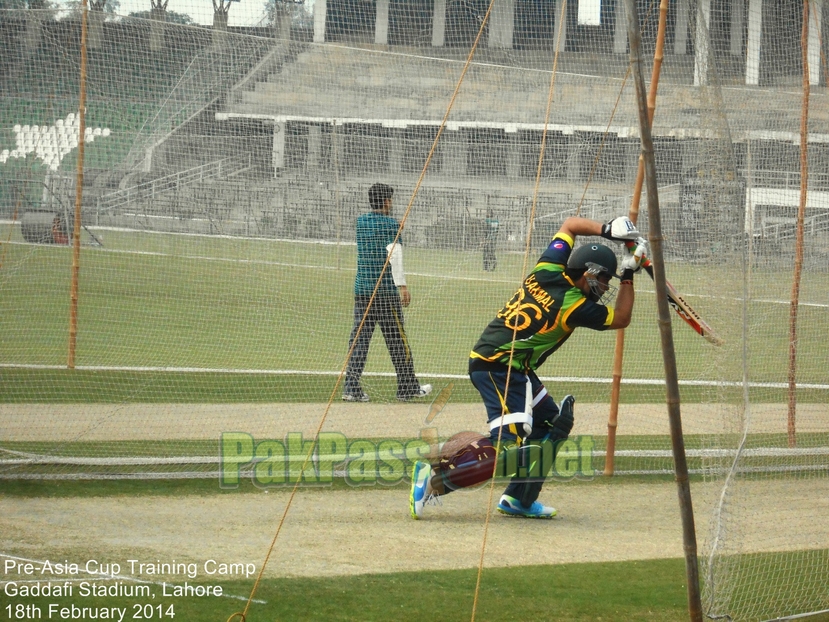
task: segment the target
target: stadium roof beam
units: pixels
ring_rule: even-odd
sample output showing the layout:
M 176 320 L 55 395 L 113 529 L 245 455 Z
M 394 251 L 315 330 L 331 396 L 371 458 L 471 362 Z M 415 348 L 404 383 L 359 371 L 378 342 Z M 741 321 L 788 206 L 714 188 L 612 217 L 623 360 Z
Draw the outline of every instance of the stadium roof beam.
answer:
M 763 0 L 749 0 L 748 17 L 748 30 L 746 56 L 745 83 L 748 85 L 759 85 L 760 65 L 760 53 L 762 18 L 762 10 Z
M 434 9 L 432 27 L 432 47 L 443 47 L 445 42 L 446 22 L 446 8 L 447 0 L 434 0 Z
M 512 49 L 513 45 L 515 14 L 515 0 L 495 0 L 490 19 L 489 26 L 488 47 L 495 48 Z
M 389 23 L 389 6 L 390 0 L 376 0 L 375 34 L 375 44 L 382 45 L 388 45 Z
M 439 127 L 441 120 L 392 119 L 307 116 L 295 115 L 279 115 L 254 113 L 217 112 L 214 118 L 218 121 L 228 121 L 240 119 L 256 120 L 268 123 L 281 124 L 290 122 L 323 125 L 377 125 L 388 128 L 405 129 L 409 127 Z M 570 135 L 577 133 L 606 133 L 622 138 L 638 138 L 639 127 L 630 126 L 581 125 L 568 124 L 547 124 L 547 131 Z M 492 121 L 447 121 L 446 130 L 454 131 L 465 129 L 500 129 L 507 133 L 515 133 L 521 131 L 543 131 L 546 126 L 542 123 L 527 123 Z M 767 140 L 799 144 L 799 132 L 755 130 L 733 132 L 732 137 L 735 142 L 744 142 L 748 140 Z M 658 126 L 653 129 L 654 137 L 682 139 L 716 138 L 716 131 L 699 128 L 662 128 Z M 808 137 L 808 143 L 829 143 L 829 134 L 811 132 Z
M 760 67 L 763 24 L 763 12 L 765 4 L 763 0 L 749 0 L 748 11 L 748 29 L 746 45 L 746 55 L 745 84 L 753 86 L 760 85 L 761 65 Z M 810 13 L 809 20 L 808 45 L 809 81 L 811 85 L 819 85 L 821 78 L 821 32 L 823 24 L 823 10 L 824 0 L 809 0 Z M 733 2 L 732 7 L 732 54 L 740 55 L 734 40 L 736 31 L 735 20 L 735 14 L 737 2 Z

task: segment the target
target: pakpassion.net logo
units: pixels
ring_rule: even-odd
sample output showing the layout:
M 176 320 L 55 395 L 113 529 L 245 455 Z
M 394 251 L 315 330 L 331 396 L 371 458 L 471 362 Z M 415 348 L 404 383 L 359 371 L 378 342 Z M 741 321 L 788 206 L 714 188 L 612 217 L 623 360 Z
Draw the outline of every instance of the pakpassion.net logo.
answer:
M 298 484 L 310 486 L 329 485 L 339 478 L 352 486 L 389 485 L 411 480 L 413 464 L 419 460 L 435 463 L 436 446 L 422 439 L 350 439 L 338 432 L 321 433 L 316 441 L 304 438 L 302 433 L 288 433 L 283 440 L 267 439 L 256 440 L 251 434 L 243 432 L 225 432 L 220 435 L 220 487 L 230 489 L 237 488 L 242 480 L 249 478 L 256 487 L 278 487 Z M 594 444 L 592 436 L 586 435 L 554 443 L 550 441 L 525 441 L 524 452 L 518 452 L 516 447 L 505 447 L 500 451 L 496 477 L 509 479 L 516 475 L 531 478 L 553 477 L 557 479 L 590 478 L 596 474 L 592 463 Z

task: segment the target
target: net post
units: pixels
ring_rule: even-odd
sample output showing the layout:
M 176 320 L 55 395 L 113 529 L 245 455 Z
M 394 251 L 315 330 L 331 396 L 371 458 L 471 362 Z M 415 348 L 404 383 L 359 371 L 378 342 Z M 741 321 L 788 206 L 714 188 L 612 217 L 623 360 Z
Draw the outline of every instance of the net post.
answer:
M 87 46 L 87 30 L 88 8 L 87 0 L 82 0 L 80 56 L 79 82 L 79 128 L 76 185 L 73 230 L 73 245 L 70 299 L 70 318 L 67 368 L 75 369 L 76 342 L 77 338 L 77 312 L 78 304 L 81 213 L 83 190 L 84 163 L 86 86 Z
M 626 0 L 626 5 L 630 47 L 630 61 L 636 90 L 642 151 L 648 195 L 649 227 L 654 278 L 664 365 L 668 409 L 675 473 L 683 531 L 683 544 L 685 553 L 687 592 L 689 617 L 692 622 L 702 622 L 702 613 L 696 538 L 687 464 L 682 429 L 676 359 L 671 328 L 670 310 L 668 305 L 662 244 L 661 222 L 653 147 L 641 61 L 641 41 L 636 0 Z
M 809 19 L 809 0 L 805 0 L 803 6 L 801 42 L 803 91 L 800 130 L 800 193 L 796 229 L 796 242 L 794 268 L 791 296 L 789 327 L 788 390 L 787 434 L 789 447 L 793 449 L 796 445 L 796 375 L 798 307 L 803 260 L 804 226 L 805 212 L 808 189 L 808 115 L 810 88 L 810 77 L 808 51 Z
M 624 348 L 624 328 L 617 331 L 612 374 L 610 411 L 608 421 L 608 431 L 604 476 L 612 476 L 615 471 L 615 444 L 618 421 L 618 411 L 622 373 Z M 648 119 L 651 126 L 654 118 L 656 96 L 664 53 L 664 44 L 669 0 L 661 0 L 657 35 L 651 81 L 648 96 Z M 632 222 L 636 223 L 638 219 L 641 194 L 644 178 L 644 159 L 640 153 L 636 178 L 632 195 L 629 217 Z

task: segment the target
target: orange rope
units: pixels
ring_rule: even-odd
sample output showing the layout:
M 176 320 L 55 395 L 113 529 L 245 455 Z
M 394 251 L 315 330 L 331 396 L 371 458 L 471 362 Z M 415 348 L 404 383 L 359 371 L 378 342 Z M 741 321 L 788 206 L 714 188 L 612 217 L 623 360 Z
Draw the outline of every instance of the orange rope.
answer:
M 607 138 L 609 134 L 609 130 L 614 118 L 628 79 L 631 71 L 629 66 L 623 80 L 615 103 L 609 119 L 607 127 L 604 133 L 595 157 L 581 198 L 576 210 L 576 215 L 579 215 L 594 174 L 600 158 Z
M 521 275 L 526 274 L 532 235 L 532 224 L 534 220 L 537 204 L 537 198 L 544 158 L 550 113 L 552 105 L 559 52 L 564 43 L 561 39 L 566 12 L 567 0 L 563 0 L 561 11 L 558 22 L 558 36 L 556 41 L 553 68 L 548 92 L 548 96 L 544 127 L 537 169 L 530 217 L 529 219 Z M 477 572 L 472 611 L 471 622 L 474 622 L 478 604 L 486 546 L 494 497 L 495 477 L 497 473 L 498 458 L 501 452 L 501 442 L 504 425 L 500 425 L 497 440 L 495 447 L 496 451 L 489 487 L 488 503 Z M 508 396 L 518 325 L 517 321 L 513 321 L 513 335 L 507 367 L 507 373 L 501 417 L 501 424 L 506 413 L 506 405 Z
M 559 22 L 559 29 L 548 96 L 547 107 L 539 157 L 536 173 L 531 211 L 526 239 L 522 270 L 522 275 L 527 273 L 529 254 L 531 249 L 532 227 L 535 217 L 539 189 L 542 171 L 555 84 L 559 54 L 564 42 L 559 42 L 562 33 L 566 12 L 567 0 L 563 0 Z M 500 426 L 496 447 L 496 459 L 493 468 L 493 476 L 490 481 L 488 503 L 489 510 L 486 515 L 481 553 L 479 560 L 471 621 L 474 622 L 480 588 L 485 550 L 494 496 L 495 477 L 497 468 L 497 460 L 501 450 L 501 436 L 504 426 Z M 631 73 L 629 67 L 623 80 L 606 129 L 596 155 L 580 202 L 575 213 L 579 213 L 599 160 L 628 78 Z M 510 356 L 508 364 L 504 404 L 507 397 L 514 353 L 514 344 L 517 334 L 517 323 L 513 327 L 513 344 L 510 350 Z M 506 413 L 502 409 L 502 420 Z
M 609 129 L 615 116 L 622 95 L 631 72 L 630 64 L 623 80 L 606 129 L 604 133 L 585 186 L 584 192 L 578 205 L 576 211 L 576 215 L 579 215 L 588 190 L 599 161 L 604 145 L 609 134 Z M 656 0 L 652 0 L 647 13 L 639 29 L 644 29 L 644 24 L 648 21 Z M 658 74 L 655 70 L 653 79 L 658 81 Z M 661 49 L 658 44 L 655 54 L 661 53 Z M 639 187 L 641 193 L 641 181 Z M 661 59 L 658 64 L 661 66 Z
M 380 275 L 370 298 L 366 313 L 362 317 L 356 333 L 354 341 L 347 354 L 345 363 L 338 377 L 307 453 L 297 476 L 297 480 L 292 490 L 267 553 L 243 611 L 235 613 L 229 618 L 228 622 L 238 616 L 244 622 L 279 535 L 281 531 L 305 470 L 309 463 L 320 434 L 346 370 L 354 348 L 356 344 L 356 337 L 362 331 L 368 312 L 375 299 L 382 277 L 388 269 L 391 256 L 387 256 Z M 397 243 L 418 192 L 437 147 L 438 142 L 444 130 L 450 113 L 465 76 L 471 63 L 495 1 L 492 0 L 474 43 L 471 49 L 426 160 L 416 185 L 403 216 L 397 233 L 392 244 Z

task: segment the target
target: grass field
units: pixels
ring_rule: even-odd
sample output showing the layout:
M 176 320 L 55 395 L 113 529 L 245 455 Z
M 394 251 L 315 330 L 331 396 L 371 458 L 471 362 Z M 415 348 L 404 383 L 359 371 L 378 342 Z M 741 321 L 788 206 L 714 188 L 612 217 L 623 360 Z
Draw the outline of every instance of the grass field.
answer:
M 527 566 L 505 569 L 489 569 L 484 572 L 476 614 L 478 620 L 511 622 L 544 620 L 628 622 L 632 620 L 652 622 L 670 622 L 688 619 L 683 559 L 671 559 L 550 566 Z M 462 622 L 471 619 L 477 571 L 465 570 L 367 575 L 339 578 L 266 580 L 258 588 L 248 614 L 248 620 L 414 621 L 437 617 L 442 620 Z M 179 598 L 163 600 L 161 586 L 151 586 L 158 599 L 145 601 L 155 608 L 161 600 L 165 613 L 171 603 L 178 619 L 224 621 L 243 608 L 252 588 L 251 582 L 222 582 L 223 592 L 246 600 L 224 598 L 217 604 L 214 599 Z M 134 599 L 104 597 L 90 600 L 85 606 L 128 607 L 128 615 L 132 615 Z M 772 597 L 785 598 L 785 591 L 771 583 L 756 588 Z M 52 598 L 25 599 L 46 612 Z M 828 622 L 829 613 L 803 618 L 808 622 Z M 14 607 L 19 599 L 11 598 L 6 601 Z
M 337 372 L 321 375 L 161 371 L 5 368 L 3 372 L 4 384 L 0 392 L 3 403 L 159 403 L 307 402 L 316 403 L 328 401 L 337 379 Z M 553 379 L 544 383 L 556 396 L 571 393 L 586 402 L 600 402 L 609 400 L 609 389 L 606 382 L 583 382 Z M 659 386 L 628 384 L 623 382 L 621 403 L 664 403 L 664 392 Z M 364 377 L 364 385 L 376 401 L 394 401 L 395 379 L 385 376 L 371 376 Z M 478 403 L 481 396 L 460 372 L 454 380 L 453 403 Z M 752 400 L 759 402 L 784 403 L 787 398 L 786 389 L 760 386 L 749 390 Z M 690 404 L 710 401 L 712 390 L 705 386 L 684 385 L 680 390 L 683 402 Z M 825 389 L 797 389 L 799 403 L 826 403 Z M 743 396 L 741 387 L 725 387 L 718 390 L 719 399 L 729 403 L 740 403 Z M 446 384 L 450 381 L 443 377 L 420 373 L 421 381 Z M 380 358 L 383 353 L 378 351 L 375 358 Z
M 228 239 L 105 231 L 103 249 L 85 248 L 81 257 L 77 366 L 336 372 L 342 369 L 351 322 L 354 246 Z M 416 249 L 407 252 L 407 269 L 414 302 L 406 314 L 407 328 L 420 375 L 465 375 L 468 352 L 487 322 L 515 290 L 522 271 L 522 256 L 505 254 L 494 277 L 480 271 L 478 254 Z M 68 248 L 3 244 L 0 305 L 6 338 L 0 344 L 0 363 L 61 366 L 67 357 L 71 252 Z M 680 263 L 671 265 L 669 275 L 727 342 L 721 349 L 711 346 L 674 317 L 674 336 L 680 380 L 711 382 L 742 380 L 742 313 L 737 276 L 710 267 Z M 751 302 L 748 328 L 749 382 L 786 383 L 788 348 L 788 285 L 782 280 L 762 283 L 762 295 Z M 640 293 L 633 325 L 626 333 L 626 353 L 636 361 L 628 364 L 625 379 L 659 379 L 664 377 L 651 282 L 641 276 L 636 283 Z M 801 308 L 799 316 L 798 381 L 805 384 L 825 384 L 825 350 L 817 337 L 828 312 L 816 276 L 805 272 L 800 301 L 818 304 Z M 610 374 L 614 340 L 611 335 L 584 331 L 557 356 L 566 356 L 566 373 L 552 365 L 555 374 L 578 378 L 607 378 Z M 375 339 L 367 372 L 392 372 L 380 338 Z M 20 233 L 4 227 L 0 239 L 18 240 Z M 650 401 L 655 388 L 640 388 L 638 400 Z M 731 289 L 710 291 L 708 283 L 731 283 Z M 709 402 L 715 389 L 708 387 L 698 399 Z M 1 399 L 16 399 L 10 390 Z
M 669 621 L 686 619 L 683 560 L 658 561 L 554 566 L 537 566 L 487 570 L 483 577 L 477 619 L 509 622 L 521 620 L 591 620 L 626 621 L 630 620 Z M 257 589 L 255 600 L 249 611 L 249 620 L 346 620 L 413 621 L 439 616 L 441 620 L 461 621 L 470 619 L 477 573 L 470 570 L 368 575 L 340 578 L 267 580 Z M 161 586 L 151 586 L 158 598 L 144 600 L 155 607 L 160 602 L 166 612 L 168 604 L 174 604 L 177 620 L 226 620 L 235 612 L 243 610 L 246 602 L 227 598 L 219 599 L 163 599 Z M 227 582 L 222 586 L 227 594 L 248 597 L 252 588 L 251 582 Z M 87 604 L 108 607 L 127 607 L 133 599 L 110 597 L 97 599 Z M 51 599 L 10 599 L 6 601 L 13 607 L 20 602 L 32 603 L 46 612 Z
M 69 441 L 3 442 L 2 449 L 8 452 L 19 452 L 23 455 L 43 455 L 53 457 L 99 459 L 99 463 L 62 466 L 80 479 L 91 478 L 84 485 L 88 495 L 97 477 L 104 475 L 127 477 L 134 472 L 150 479 L 155 472 L 158 478 L 177 473 L 206 480 L 206 487 L 196 483 L 181 484 L 181 492 L 186 494 L 190 487 L 202 492 L 215 492 L 219 463 L 213 459 L 220 454 L 220 442 L 216 440 Z M 619 435 L 616 445 L 615 469 L 617 473 L 640 473 L 642 477 L 664 477 L 674 472 L 670 437 L 663 435 Z M 785 479 L 785 470 L 799 467 L 805 472 L 818 469 L 827 462 L 826 454 L 807 453 L 784 458 L 773 455 L 773 449 L 784 450 L 789 446 L 786 434 L 751 434 L 746 439 L 746 449 L 764 449 L 764 454 L 744 456 L 740 464 L 746 470 L 757 469 L 756 473 L 747 472 L 741 476 L 750 479 Z M 361 485 L 387 485 L 383 478 L 408 482 L 413 460 L 404 458 L 390 466 L 388 455 L 373 455 L 370 463 L 360 462 Z M 335 488 L 352 485 L 344 479 L 343 472 L 357 468 L 360 456 L 358 447 L 375 446 L 390 440 L 405 446 L 418 438 L 370 438 L 348 437 L 349 450 L 333 460 L 334 480 L 320 483 Z M 551 475 L 552 480 L 568 481 L 574 477 L 585 479 L 600 478 L 605 468 L 606 436 L 589 436 L 589 444 L 595 454 L 579 463 L 577 474 L 566 471 L 570 463 L 560 462 Z M 695 478 L 713 477 L 718 464 L 714 457 L 705 453 L 712 445 L 711 437 L 704 435 L 684 435 L 688 466 Z M 797 447 L 804 451 L 829 447 L 829 433 L 799 433 Z M 145 464 L 119 464 L 113 457 L 158 459 L 201 458 L 201 462 Z M 5 494 L 24 495 L 31 489 L 37 490 L 37 480 L 16 481 L 12 479 L 3 482 Z M 288 471 L 282 470 L 284 479 L 270 486 L 289 489 L 296 481 L 300 467 L 295 463 Z M 39 465 L 24 465 L 24 473 L 54 476 L 57 467 L 49 462 Z M 736 447 L 740 438 L 719 438 L 720 447 Z M 101 491 L 93 490 L 97 495 L 107 491 L 107 480 L 101 480 Z M 580 434 L 570 437 L 578 447 L 582 443 Z M 5 465 L 4 472 L 13 477 L 15 469 Z M 313 479 L 315 471 L 309 466 L 307 479 Z M 292 454 L 296 461 L 305 455 L 299 451 Z M 120 483 L 113 486 L 112 491 L 121 491 Z M 241 480 L 250 483 L 249 474 Z M 280 442 L 285 443 L 284 437 L 276 437 Z M 65 490 L 58 485 L 54 492 Z M 108 458 L 113 464 L 104 466 Z

